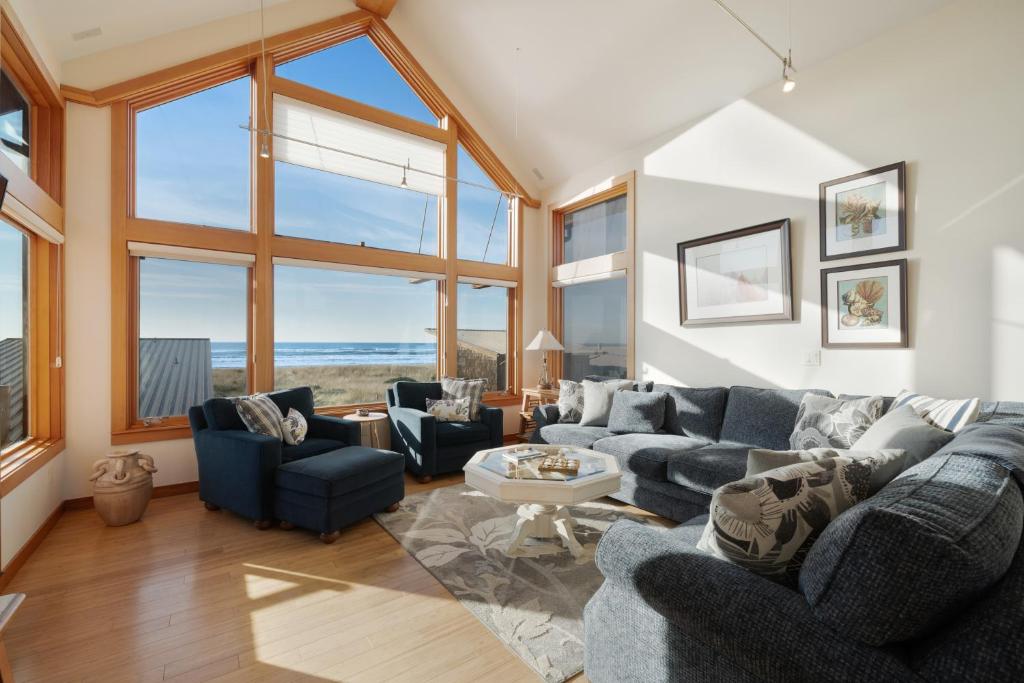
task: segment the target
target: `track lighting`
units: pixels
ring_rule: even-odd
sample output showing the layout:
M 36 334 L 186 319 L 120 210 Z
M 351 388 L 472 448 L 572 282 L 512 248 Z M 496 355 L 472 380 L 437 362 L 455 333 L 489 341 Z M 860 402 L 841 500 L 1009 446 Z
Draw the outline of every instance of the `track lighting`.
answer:
M 796 81 L 791 78 L 788 71 L 792 68 L 792 59 L 791 54 L 783 61 L 783 74 L 782 89 L 783 93 L 790 93 L 796 88 Z

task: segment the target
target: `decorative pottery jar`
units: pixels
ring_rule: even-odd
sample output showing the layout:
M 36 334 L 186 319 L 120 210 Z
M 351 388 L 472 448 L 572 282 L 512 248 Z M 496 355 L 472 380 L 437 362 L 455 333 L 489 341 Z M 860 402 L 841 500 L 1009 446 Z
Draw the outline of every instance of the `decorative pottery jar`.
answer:
M 94 462 L 93 473 L 90 479 L 93 483 L 93 498 L 96 511 L 108 526 L 122 526 L 138 521 L 144 513 L 152 494 L 153 485 L 152 474 L 157 471 L 152 458 L 137 451 L 128 450 L 111 452 L 107 457 Z

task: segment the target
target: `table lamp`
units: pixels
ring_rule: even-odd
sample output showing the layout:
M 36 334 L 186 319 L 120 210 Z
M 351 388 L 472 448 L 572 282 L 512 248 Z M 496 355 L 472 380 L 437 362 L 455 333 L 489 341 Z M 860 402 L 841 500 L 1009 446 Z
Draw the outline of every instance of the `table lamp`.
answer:
M 551 332 L 545 329 L 538 332 L 536 336 L 525 349 L 529 351 L 561 351 L 565 349 L 551 333 Z M 542 373 L 538 384 L 538 388 L 543 389 L 552 389 L 552 384 L 548 372 L 548 361 L 546 353 L 542 357 Z

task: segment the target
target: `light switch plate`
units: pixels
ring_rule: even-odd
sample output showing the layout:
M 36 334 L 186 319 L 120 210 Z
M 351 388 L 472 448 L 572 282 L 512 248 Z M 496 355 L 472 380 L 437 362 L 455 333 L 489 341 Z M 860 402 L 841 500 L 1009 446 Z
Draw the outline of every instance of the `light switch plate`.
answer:
M 821 353 L 820 349 L 813 349 L 805 352 L 803 360 L 803 366 L 821 366 Z

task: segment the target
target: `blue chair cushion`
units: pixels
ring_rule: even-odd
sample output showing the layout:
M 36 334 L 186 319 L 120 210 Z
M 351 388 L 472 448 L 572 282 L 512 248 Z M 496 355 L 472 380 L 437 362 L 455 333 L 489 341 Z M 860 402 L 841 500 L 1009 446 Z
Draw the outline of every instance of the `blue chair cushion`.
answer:
M 277 488 L 301 493 L 321 498 L 333 498 L 368 486 L 376 482 L 401 475 L 404 470 L 404 457 L 398 453 L 359 446 L 350 446 L 338 450 L 289 462 L 278 467 L 275 474 L 275 483 Z
M 969 428 L 936 454 L 902 474 L 873 496 L 832 521 L 809 551 L 800 573 L 800 586 L 815 617 L 844 636 L 875 646 L 912 639 L 929 633 L 966 607 L 1007 572 L 1020 542 L 1024 521 L 1024 503 L 1019 486 L 1008 470 L 991 459 L 1001 453 L 1019 453 L 1024 447 L 1024 431 L 1008 427 L 982 425 Z M 970 454 L 977 446 L 989 455 Z
M 426 398 L 437 400 L 444 396 L 440 382 L 423 382 L 399 381 L 394 384 L 394 394 L 398 407 L 411 408 L 422 411 L 426 411 Z
M 593 444 L 592 450 L 613 456 L 623 471 L 628 471 L 645 478 L 663 482 L 667 480 L 667 471 L 669 460 L 680 454 L 700 448 L 708 443 L 694 438 L 662 433 L 654 434 L 637 433 L 612 436 L 601 439 Z
M 729 388 L 720 440 L 734 442 L 743 446 L 779 450 L 789 449 L 789 440 L 794 427 L 800 403 L 807 390 L 766 389 L 738 386 Z M 831 396 L 830 392 L 822 390 L 808 390 L 818 395 Z
M 489 440 L 490 434 L 488 426 L 480 422 L 437 422 L 435 426 L 436 444 L 440 446 L 457 445 Z
M 668 481 L 696 492 L 710 496 L 716 489 L 728 483 L 745 478 L 748 448 L 742 447 L 733 447 L 717 445 L 712 445 L 680 454 L 670 459 L 667 470 Z
M 212 398 L 204 402 L 203 411 L 208 427 L 217 430 L 247 430 L 238 414 L 232 398 Z M 298 388 L 269 393 L 268 395 L 281 411 L 283 416 L 287 415 L 290 408 L 294 408 L 308 418 L 314 414 L 314 404 L 312 390 L 307 386 Z
M 544 425 L 536 430 L 531 438 L 531 442 L 555 445 L 572 446 L 581 448 L 590 449 L 596 441 L 614 435 L 604 427 L 596 426 L 582 426 L 575 424 L 556 424 Z
M 336 440 L 319 438 L 306 438 L 301 444 L 293 445 L 282 444 L 281 455 L 282 453 L 282 462 L 285 463 L 336 450 L 346 447 L 347 444 Z
M 728 391 L 725 387 L 700 388 L 680 387 L 671 385 L 655 384 L 652 391 L 665 393 L 668 397 L 666 401 L 665 430 L 674 434 L 699 438 L 709 441 L 717 441 L 720 435 Z
M 297 387 L 297 388 L 273 392 L 268 394 L 281 411 L 282 415 L 286 416 L 291 408 L 295 409 L 307 418 L 311 417 L 314 412 L 314 400 L 311 388 L 307 387 Z

